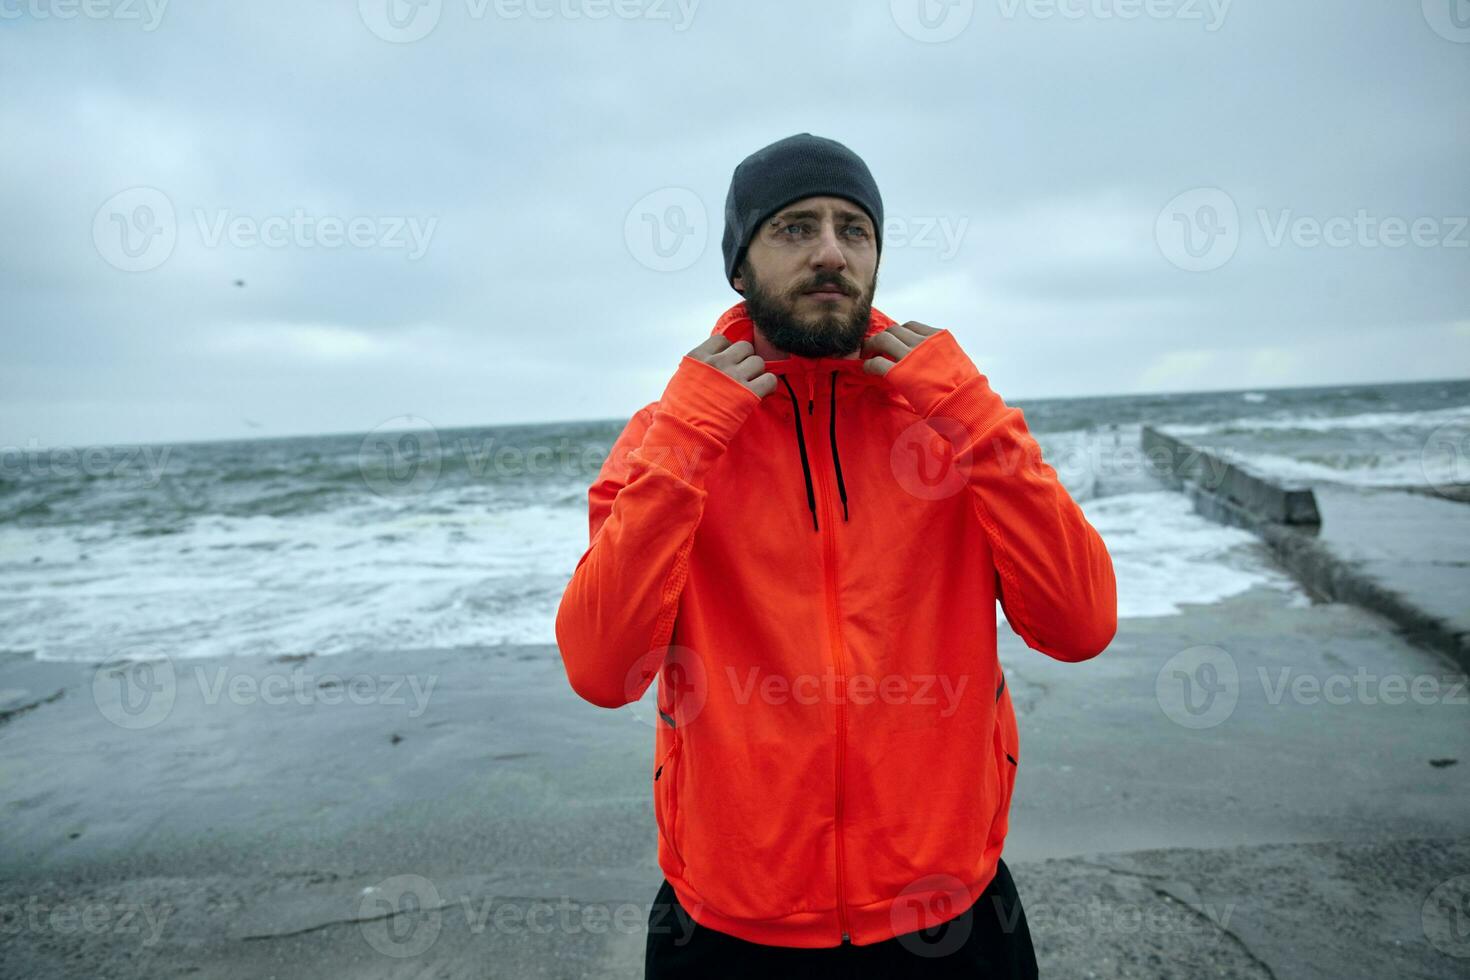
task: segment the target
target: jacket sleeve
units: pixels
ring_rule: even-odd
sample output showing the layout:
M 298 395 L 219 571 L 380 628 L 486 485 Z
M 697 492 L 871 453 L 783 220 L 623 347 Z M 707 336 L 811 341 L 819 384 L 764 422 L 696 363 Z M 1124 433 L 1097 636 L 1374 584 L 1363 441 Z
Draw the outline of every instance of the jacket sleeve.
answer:
M 640 410 L 624 428 L 589 491 L 589 546 L 579 560 L 561 600 L 555 624 L 557 642 L 571 686 L 580 698 L 611 709 L 639 699 L 662 664 L 687 574 L 687 560 L 707 495 L 703 480 L 761 397 L 712 365 L 685 355 L 659 401 Z
M 1008 621 L 1030 647 L 1061 661 L 1081 661 L 1096 656 L 1111 643 L 1117 628 L 1116 584 L 1112 562 L 1104 543 L 1043 456 L 1019 408 L 1007 406 L 963 351 L 949 330 L 942 330 L 922 341 L 891 368 L 886 377 L 922 418 L 953 444 L 953 465 L 965 473 L 974 511 L 993 548 L 999 596 Z

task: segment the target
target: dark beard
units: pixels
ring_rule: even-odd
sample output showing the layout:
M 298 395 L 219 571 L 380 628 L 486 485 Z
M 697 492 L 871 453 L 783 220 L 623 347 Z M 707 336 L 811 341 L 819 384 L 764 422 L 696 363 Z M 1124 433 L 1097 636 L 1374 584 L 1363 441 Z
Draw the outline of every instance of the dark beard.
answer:
M 777 296 L 763 289 L 747 263 L 744 269 L 744 296 L 748 314 L 764 336 L 774 347 L 793 355 L 812 357 L 841 357 L 861 347 L 870 323 L 873 287 L 854 300 L 848 314 L 836 308 L 811 314 L 798 314 L 794 308 L 802 293 L 789 296 Z M 838 277 L 826 276 L 806 282 L 799 289 L 804 290 L 820 285 L 834 284 L 851 293 L 852 285 Z

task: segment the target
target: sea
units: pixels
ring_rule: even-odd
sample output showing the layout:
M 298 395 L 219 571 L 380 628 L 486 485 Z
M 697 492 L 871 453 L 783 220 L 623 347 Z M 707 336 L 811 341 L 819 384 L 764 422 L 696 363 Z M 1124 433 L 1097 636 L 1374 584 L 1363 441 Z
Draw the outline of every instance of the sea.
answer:
M 227 441 L 57 449 L 0 446 L 0 651 L 51 660 L 259 655 L 330 655 L 366 649 L 444 649 L 554 643 L 554 618 L 562 591 L 588 543 L 587 490 L 625 419 L 435 430 L 404 423 L 363 433 Z M 1420 489 L 1470 484 L 1470 379 L 1434 382 L 1015 401 L 1051 465 L 1108 544 L 1119 585 L 1119 614 L 1124 617 L 1172 616 L 1193 603 L 1213 603 L 1261 584 L 1303 597 L 1251 534 L 1198 517 L 1185 498 L 1156 482 L 1139 447 L 1140 426 L 1150 424 L 1286 482 Z

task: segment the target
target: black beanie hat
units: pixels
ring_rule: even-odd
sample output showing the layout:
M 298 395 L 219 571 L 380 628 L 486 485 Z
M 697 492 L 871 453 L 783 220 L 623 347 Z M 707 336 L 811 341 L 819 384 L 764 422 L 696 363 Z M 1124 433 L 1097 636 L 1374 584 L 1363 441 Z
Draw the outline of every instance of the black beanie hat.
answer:
M 863 160 L 844 145 L 833 140 L 802 133 L 779 140 L 751 154 L 735 168 L 727 196 L 723 248 L 727 279 L 731 284 L 751 238 L 764 219 L 790 203 L 810 196 L 831 195 L 851 200 L 866 211 L 874 224 L 877 253 L 881 256 L 883 220 L 883 205 L 877 185 Z

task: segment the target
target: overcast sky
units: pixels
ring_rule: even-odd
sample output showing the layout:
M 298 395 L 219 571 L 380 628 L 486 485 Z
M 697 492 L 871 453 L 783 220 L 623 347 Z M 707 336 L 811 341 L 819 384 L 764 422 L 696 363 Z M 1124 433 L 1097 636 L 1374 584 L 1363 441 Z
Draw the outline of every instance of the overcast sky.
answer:
M 0 332 L 0 447 L 362 431 L 407 415 L 441 426 L 626 416 L 657 396 L 679 360 L 739 297 L 722 278 L 723 202 L 734 165 L 759 146 L 803 130 L 842 141 L 868 161 L 888 213 L 876 306 L 892 317 L 949 328 L 1005 398 L 1245 388 L 1470 376 L 1470 6 L 1460 0 L 826 0 L 337 0 L 327 3 L 0 0 Z

